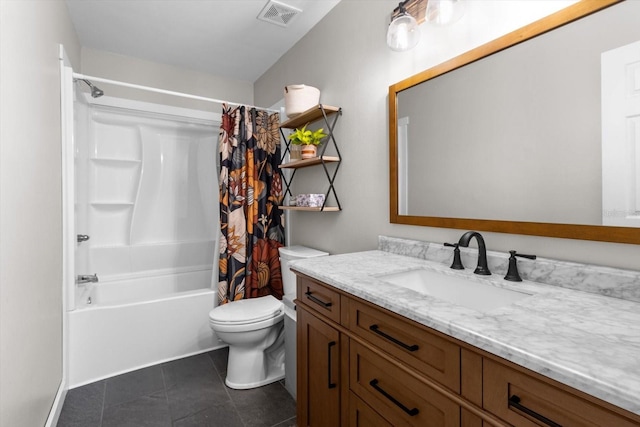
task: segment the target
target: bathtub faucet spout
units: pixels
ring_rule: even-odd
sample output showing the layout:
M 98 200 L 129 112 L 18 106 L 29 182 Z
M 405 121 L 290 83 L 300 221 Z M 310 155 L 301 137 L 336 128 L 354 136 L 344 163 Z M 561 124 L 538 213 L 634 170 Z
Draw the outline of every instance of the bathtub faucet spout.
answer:
M 98 282 L 99 278 L 98 280 L 97 274 L 92 274 L 94 275 L 78 275 L 76 281 L 77 284 L 94 283 Z

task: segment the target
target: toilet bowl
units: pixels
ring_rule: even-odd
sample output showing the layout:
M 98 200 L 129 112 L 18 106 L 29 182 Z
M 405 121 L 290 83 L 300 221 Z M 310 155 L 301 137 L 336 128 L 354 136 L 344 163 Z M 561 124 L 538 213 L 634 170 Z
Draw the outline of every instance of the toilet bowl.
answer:
M 271 295 L 262 297 L 235 301 L 215 308 L 209 312 L 210 326 L 219 338 L 229 345 L 229 354 L 225 384 L 229 387 L 235 389 L 247 389 L 261 386 L 283 379 L 285 374 L 284 365 L 285 352 L 284 345 L 284 304 Z
M 288 373 L 287 381 L 290 392 L 295 396 L 295 321 L 289 323 L 288 351 L 285 346 L 285 307 L 283 303 L 271 295 L 262 297 L 234 301 L 217 307 L 210 311 L 209 316 L 210 326 L 220 340 L 229 345 L 229 355 L 225 382 L 228 387 L 235 389 L 247 389 L 262 386 L 285 378 L 285 356 L 289 352 Z M 282 270 L 284 294 L 292 300 L 295 298 L 296 286 L 295 276 L 289 269 L 292 262 L 298 259 L 328 255 L 327 253 L 301 246 L 279 247 Z

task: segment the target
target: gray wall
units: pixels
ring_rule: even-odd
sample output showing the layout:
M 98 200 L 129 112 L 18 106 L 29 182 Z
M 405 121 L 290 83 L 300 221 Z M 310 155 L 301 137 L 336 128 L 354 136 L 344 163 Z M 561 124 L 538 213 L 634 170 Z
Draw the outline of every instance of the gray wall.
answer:
M 336 133 L 343 159 L 335 184 L 344 211 L 336 213 L 293 212 L 292 217 L 292 238 L 290 244 L 301 244 L 337 253 L 374 249 L 380 234 L 440 242 L 456 241 L 464 230 L 457 230 L 389 224 L 389 168 L 387 92 L 390 85 L 545 15 L 550 11 L 535 8 L 561 2 L 499 1 L 467 1 L 468 9 L 464 18 L 450 27 L 429 27 L 422 24 L 423 36 L 417 48 L 405 53 L 392 52 L 385 44 L 385 34 L 390 12 L 398 3 L 387 0 L 361 2 L 357 0 L 344 0 L 254 84 L 254 95 L 257 105 L 271 105 L 282 97 L 282 87 L 288 84 L 305 83 L 322 89 L 321 102 L 343 107 L 344 113 L 337 126 Z M 636 269 L 640 253 L 640 246 L 493 233 L 484 233 L 489 249 L 500 251 L 516 250 L 545 257 Z M 317 170 L 304 169 L 297 172 L 295 191 L 314 192 L 326 190 L 321 185 L 323 174 L 321 169 Z
M 36 1 L 2 0 L 0 6 L 0 302 L 0 426 L 44 426 L 62 379 L 62 250 L 60 99 L 58 44 L 63 43 L 71 60 L 79 65 L 80 48 L 64 2 L 58 0 Z
M 134 84 L 190 94 L 198 96 L 253 104 L 253 86 L 250 82 L 228 79 L 208 74 L 103 51 L 90 49 L 82 47 L 82 73 L 87 75 L 125 82 Z M 221 104 L 192 100 L 185 98 L 139 90 L 108 84 L 96 82 L 95 84 L 105 91 L 105 95 L 133 99 L 141 101 L 165 104 L 181 107 L 199 109 L 207 111 L 221 112 Z

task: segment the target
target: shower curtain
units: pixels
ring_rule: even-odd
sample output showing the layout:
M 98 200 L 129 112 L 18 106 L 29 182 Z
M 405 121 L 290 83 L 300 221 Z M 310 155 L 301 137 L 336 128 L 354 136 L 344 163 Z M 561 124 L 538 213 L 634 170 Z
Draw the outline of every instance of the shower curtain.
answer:
M 280 173 L 280 148 L 279 115 L 243 106 L 232 108 L 224 104 L 219 139 L 220 171 L 220 229 L 221 233 L 219 267 L 218 300 L 220 304 L 241 299 L 272 295 L 281 300 L 283 291 L 278 248 L 284 245 L 284 218 L 280 207 L 283 197 L 282 181 Z

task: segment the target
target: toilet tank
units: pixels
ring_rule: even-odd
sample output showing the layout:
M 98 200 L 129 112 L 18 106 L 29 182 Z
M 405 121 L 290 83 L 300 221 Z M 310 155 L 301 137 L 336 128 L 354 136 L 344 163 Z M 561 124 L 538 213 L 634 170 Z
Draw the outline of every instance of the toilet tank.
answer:
M 295 246 L 280 247 L 279 249 L 283 283 L 284 295 L 295 294 L 296 290 L 296 276 L 290 269 L 290 264 L 296 260 L 329 255 L 328 253 L 307 247 L 294 245 Z

